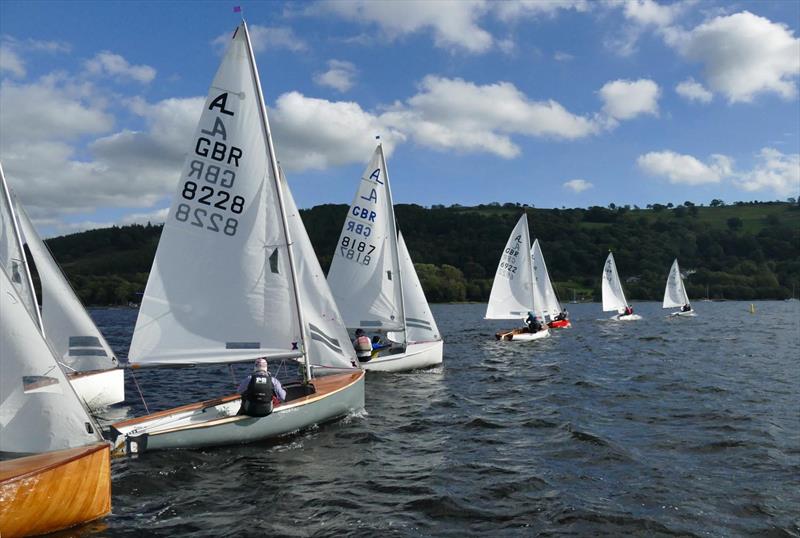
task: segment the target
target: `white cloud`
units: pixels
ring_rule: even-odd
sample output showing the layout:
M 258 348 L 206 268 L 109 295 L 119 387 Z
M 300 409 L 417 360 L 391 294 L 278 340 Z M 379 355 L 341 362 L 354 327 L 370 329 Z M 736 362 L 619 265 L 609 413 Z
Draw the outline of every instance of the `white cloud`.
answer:
M 674 91 L 689 101 L 695 101 L 703 103 L 707 103 L 711 102 L 713 98 L 713 94 L 709 91 L 701 84 L 697 82 L 691 78 L 681 82 L 676 87 Z
M 728 157 L 721 155 L 711 155 L 711 162 L 707 164 L 690 155 L 679 154 L 671 151 L 662 151 L 658 152 L 651 152 L 640 156 L 637 160 L 637 164 L 642 170 L 651 175 L 666 177 L 670 183 L 677 184 L 698 185 L 708 183 L 719 183 L 723 178 L 732 175 L 732 162 Z
M 480 53 L 489 50 L 494 42 L 492 36 L 477 25 L 477 20 L 488 10 L 488 4 L 483 0 L 463 0 L 444 2 L 431 2 L 427 0 L 384 0 L 380 1 L 358 0 L 326 0 L 316 4 L 313 9 L 322 13 L 333 13 L 347 19 L 378 26 L 388 39 L 396 39 L 405 35 L 426 30 L 432 31 L 436 46 L 473 53 Z
M 574 10 L 577 12 L 585 12 L 590 10 L 592 6 L 587 0 L 505 0 L 491 3 L 492 9 L 496 12 L 499 19 L 506 22 L 516 21 L 521 18 L 530 17 L 547 16 L 551 17 L 556 15 L 559 10 Z
M 584 191 L 593 187 L 593 184 L 585 180 L 581 179 L 574 179 L 563 183 L 562 187 L 571 190 L 576 193 L 580 193 Z
M 341 101 L 337 102 L 307 97 L 297 92 L 290 92 L 280 96 L 269 113 L 278 156 L 284 169 L 291 171 L 310 169 L 321 169 L 356 162 L 363 162 L 365 158 L 375 147 L 374 135 L 380 135 L 387 151 L 405 138 L 403 134 L 385 124 L 379 117 L 364 110 L 357 103 Z
M 29 39 L 25 40 L 20 40 L 8 35 L 3 35 L 0 39 L 0 73 L 6 72 L 18 78 L 24 77 L 27 73 L 22 53 L 29 52 L 61 53 L 70 51 L 70 47 L 67 43 L 52 41 L 45 41 Z
M 683 55 L 704 65 L 705 78 L 711 89 L 725 95 L 730 103 L 752 101 L 759 93 L 775 93 L 788 100 L 796 96 L 796 84 L 794 79 L 800 74 L 800 39 L 794 37 L 794 32 L 783 24 L 773 22 L 766 18 L 744 11 L 728 16 L 719 16 L 687 32 L 674 27 L 665 34 L 666 41 Z
M 288 50 L 294 52 L 302 52 L 308 50 L 308 44 L 295 34 L 292 28 L 288 27 L 273 27 L 257 25 L 248 25 L 252 45 L 255 52 L 262 52 L 266 50 Z M 232 34 L 229 32 L 219 36 L 212 41 L 213 44 L 222 47 L 226 47 L 230 41 Z
M 95 55 L 95 57 L 85 62 L 85 67 L 88 72 L 94 75 L 106 75 L 118 80 L 124 81 L 131 79 L 144 84 L 151 82 L 156 77 L 156 70 L 150 66 L 144 65 L 132 65 L 120 55 L 112 53 L 108 51 L 104 51 Z
M 774 148 L 763 148 L 758 155 L 758 162 L 752 171 L 742 174 L 736 183 L 746 191 L 771 190 L 781 196 L 797 196 L 800 191 L 800 154 L 784 154 Z
M 636 81 L 618 80 L 606 83 L 599 91 L 600 95 L 604 102 L 603 110 L 609 117 L 619 120 L 631 119 L 642 114 L 658 115 L 658 99 L 660 95 L 660 90 L 657 84 L 651 80 L 641 79 Z
M 314 82 L 320 85 L 333 88 L 341 92 L 345 92 L 352 88 L 354 84 L 354 79 L 357 74 L 357 68 L 350 62 L 332 59 L 328 61 L 328 71 L 314 75 Z
M 672 24 L 675 19 L 685 10 L 688 2 L 681 2 L 663 5 L 651 0 L 628 0 L 621 3 L 625 18 L 642 26 L 649 25 L 660 27 L 664 27 Z
M 568 53 L 561 51 L 556 51 L 553 56 L 553 58 L 557 61 L 561 62 L 565 62 L 570 61 L 574 59 L 574 56 Z
M 0 44 L 0 73 L 5 72 L 10 72 L 13 76 L 21 78 L 25 76 L 26 70 L 22 58 L 9 46 L 4 42 Z

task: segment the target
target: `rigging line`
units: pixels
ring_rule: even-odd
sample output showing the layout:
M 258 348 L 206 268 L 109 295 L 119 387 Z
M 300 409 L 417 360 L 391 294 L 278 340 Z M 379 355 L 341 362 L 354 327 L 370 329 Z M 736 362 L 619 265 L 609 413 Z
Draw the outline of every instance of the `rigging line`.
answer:
M 151 414 L 146 402 L 139 384 L 137 380 L 133 369 L 129 368 L 130 372 L 136 388 L 138 392 L 145 409 L 147 415 Z
M 233 384 L 233 386 L 238 388 L 238 386 L 236 378 L 234 371 L 234 365 L 231 363 L 228 364 Z

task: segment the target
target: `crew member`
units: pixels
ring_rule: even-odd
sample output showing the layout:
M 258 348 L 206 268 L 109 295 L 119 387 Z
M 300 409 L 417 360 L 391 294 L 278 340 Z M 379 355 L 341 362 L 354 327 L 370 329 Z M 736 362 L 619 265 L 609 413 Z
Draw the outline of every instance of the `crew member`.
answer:
M 244 378 L 239 386 L 238 391 L 242 396 L 242 403 L 238 414 L 260 417 L 269 415 L 273 410 L 274 402 L 273 397 L 280 402 L 285 401 L 286 393 L 280 382 L 268 372 L 268 364 L 265 358 L 260 358 L 255 361 L 253 372 Z

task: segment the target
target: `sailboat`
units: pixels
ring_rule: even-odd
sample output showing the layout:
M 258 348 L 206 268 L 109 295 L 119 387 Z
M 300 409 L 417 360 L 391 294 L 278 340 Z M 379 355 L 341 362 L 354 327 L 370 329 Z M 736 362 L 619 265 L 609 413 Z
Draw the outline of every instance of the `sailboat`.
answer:
M 535 282 L 538 288 L 543 301 L 542 311 L 544 316 L 549 319 L 548 324 L 548 328 L 571 328 L 571 323 L 567 317 L 567 312 L 561 305 L 551 282 L 547 268 L 539 242 L 537 237 L 534 242 L 531 248 L 531 261 Z
M 328 281 L 332 292 L 343 314 L 346 326 L 352 330 L 360 329 L 386 342 L 376 347 L 371 356 L 361 360 L 363 369 L 370 371 L 396 372 L 432 367 L 443 362 L 443 341 L 424 294 L 402 235 L 397 232 L 388 172 L 382 144 L 379 143 L 363 174 L 353 201 L 348 211 L 329 270 Z
M 242 398 L 235 394 L 165 410 L 111 425 L 116 450 L 130 453 L 169 448 L 193 448 L 250 442 L 282 436 L 344 415 L 364 407 L 364 373 L 358 366 L 352 346 L 287 185 L 281 180 L 247 25 L 243 20 L 236 30 L 210 88 L 158 246 L 133 333 L 128 359 L 133 368 L 235 363 L 263 357 L 274 361 L 298 360 L 303 380 L 284 384 L 288 397 L 263 418 L 237 414 Z
M 602 279 L 602 295 L 603 311 L 617 311 L 618 314 L 610 319 L 625 321 L 638 320 L 642 319 L 640 315 L 631 313 L 634 312 L 626 300 L 618 274 L 613 255 L 610 251 L 605 263 Z
M 78 395 L 92 411 L 97 411 L 124 400 L 124 369 L 118 367 L 118 359 L 86 311 L 36 230 L 21 204 L 16 200 L 16 212 L 24 240 L 27 245 L 41 282 L 42 298 L 41 313 L 45 338 L 55 352 L 63 369 Z
M 692 308 L 681 276 L 677 258 L 675 259 L 671 267 L 666 284 L 662 308 L 671 308 L 680 307 L 681 310 L 673 312 L 669 316 L 693 317 L 697 315 Z
M 5 263 L 0 269 L 0 380 L 0 450 L 3 454 L 0 464 L 0 535 L 8 537 L 50 533 L 102 517 L 110 512 L 111 484 L 109 444 L 103 441 L 99 429 L 72 389 L 19 291 L 15 277 L 7 272 Z M 8 232 L 3 221 L 3 231 Z
M 544 321 L 543 305 L 544 301 L 534 280 L 531 255 L 531 247 L 527 216 L 523 213 L 511 234 L 504 248 L 495 276 L 486 312 L 485 319 L 524 319 L 529 312 L 533 312 L 535 316 Z M 532 333 L 526 326 L 497 332 L 495 336 L 499 340 L 529 341 L 549 337 L 549 331 L 546 327 Z

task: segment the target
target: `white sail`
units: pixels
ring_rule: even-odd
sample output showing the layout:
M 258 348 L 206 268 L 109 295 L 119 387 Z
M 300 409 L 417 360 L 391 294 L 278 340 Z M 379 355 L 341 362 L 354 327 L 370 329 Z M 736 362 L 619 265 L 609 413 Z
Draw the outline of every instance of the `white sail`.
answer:
M 18 200 L 14 201 L 21 230 L 40 278 L 42 294 L 42 316 L 46 339 L 56 354 L 60 362 L 72 370 L 81 371 L 108 369 L 116 366 L 117 360 L 112 350 L 88 314 L 37 232 L 26 212 Z
M 0 270 L 0 366 L 0 452 L 38 453 L 59 449 L 76 447 L 101 441 L 99 430 L 87 413 L 70 386 L 34 320 L 23 303 L 16 287 L 12 283 L 4 267 Z
M 531 309 L 540 316 L 534 309 L 534 288 L 530 254 L 530 239 L 526 214 L 523 214 L 511 234 L 506 244 L 496 272 L 485 317 L 487 319 L 517 319 L 524 318 Z
M 628 305 L 626 301 L 615 263 L 613 253 L 609 253 L 605 265 L 602 278 L 602 298 L 604 311 L 616 311 L 622 314 Z
M 667 279 L 663 303 L 663 308 L 681 307 L 689 303 L 689 301 L 681 275 L 677 259 L 675 259 L 672 265 Z
M 402 289 L 404 300 L 404 306 L 406 326 L 406 338 L 408 343 L 432 341 L 441 339 L 439 331 L 425 296 L 420 282 L 404 240 L 402 234 L 398 234 L 398 246 L 400 265 L 400 269 L 402 276 Z
M 551 281 L 538 239 L 535 239 L 531 251 L 531 260 L 533 269 L 534 279 L 542 300 L 540 309 L 543 315 L 552 319 L 562 311 L 562 307 L 557 297 Z
M 7 185 L 1 163 L 0 165 L 0 267 L 4 268 L 19 296 L 40 329 L 42 328 L 42 322 L 30 273 L 26 258 L 24 254 L 23 245 L 10 189 Z
M 399 331 L 403 329 L 402 293 L 394 215 L 389 184 L 382 148 L 379 144 L 364 172 L 353 202 L 350 207 L 333 257 L 328 275 L 328 283 L 343 315 L 347 327 Z
M 325 374 L 327 368 L 331 371 L 357 368 L 356 355 L 342 317 L 334 300 L 309 238 L 290 190 L 282 177 L 284 201 L 290 233 L 296 255 L 296 270 L 308 337 L 306 344 L 309 364 L 322 369 L 316 373 Z
M 163 230 L 138 317 L 129 354 L 132 363 L 145 365 L 215 363 L 250 360 L 262 356 L 277 358 L 301 356 L 302 335 L 278 190 L 270 161 L 268 129 L 261 117 L 261 96 L 250 54 L 245 27 L 241 24 L 234 35 L 213 81 L 181 175 L 176 194 Z

